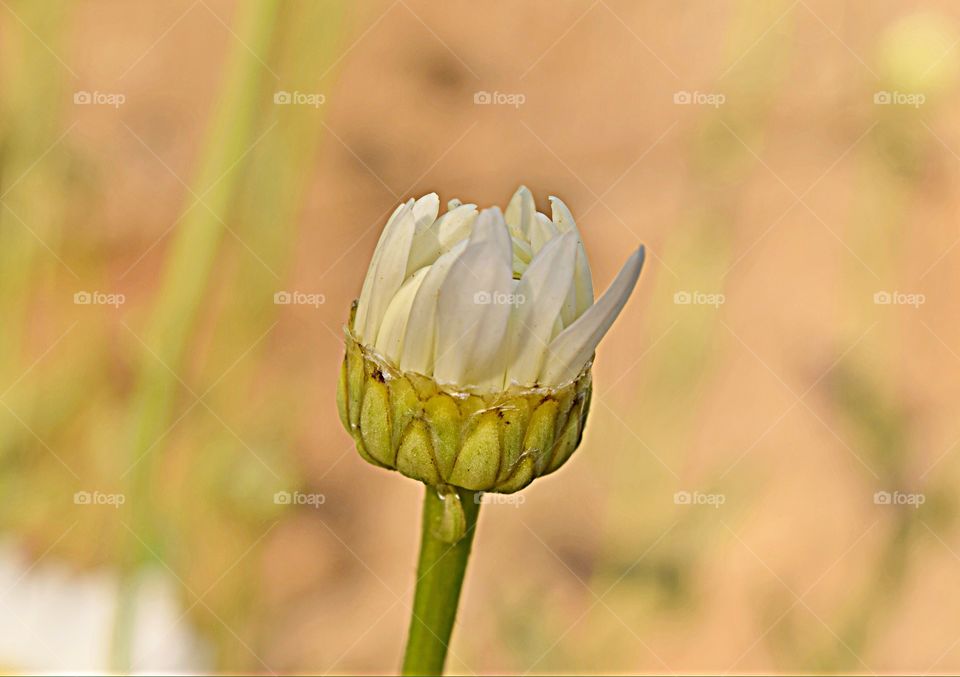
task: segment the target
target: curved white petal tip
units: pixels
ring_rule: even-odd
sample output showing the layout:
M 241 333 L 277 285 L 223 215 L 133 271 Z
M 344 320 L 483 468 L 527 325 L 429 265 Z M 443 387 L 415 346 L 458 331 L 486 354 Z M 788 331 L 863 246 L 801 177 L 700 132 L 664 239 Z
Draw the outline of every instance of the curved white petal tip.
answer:
M 560 385 L 574 379 L 594 353 L 598 344 L 621 311 L 635 286 L 645 260 L 645 248 L 642 244 L 628 259 L 611 285 L 596 303 L 587 309 L 575 322 L 565 329 L 550 343 L 547 359 L 539 380 L 543 385 Z

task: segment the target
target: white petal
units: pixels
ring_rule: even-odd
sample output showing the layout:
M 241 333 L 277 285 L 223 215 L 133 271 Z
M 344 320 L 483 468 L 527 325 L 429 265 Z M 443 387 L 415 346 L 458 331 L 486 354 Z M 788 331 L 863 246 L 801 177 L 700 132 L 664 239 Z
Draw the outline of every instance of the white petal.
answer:
M 511 239 L 499 208 L 485 209 L 478 218 L 466 250 L 456 259 L 440 290 L 438 309 L 438 330 L 434 377 L 438 383 L 494 389 L 502 387 L 506 361 L 503 345 L 512 304 L 506 302 L 512 290 Z
M 555 324 L 568 290 L 572 285 L 577 238 L 572 232 L 553 239 L 543 247 L 533 260 L 521 279 L 515 293 L 517 301 L 511 318 L 509 343 L 510 357 L 506 380 L 507 384 L 533 385 L 540 373 Z
M 527 239 L 531 224 L 534 219 L 535 205 L 532 194 L 526 187 L 521 185 L 511 199 L 505 211 L 504 216 L 506 222 L 514 236 L 523 239 Z
M 431 266 L 417 293 L 410 310 L 400 363 L 401 369 L 427 375 L 433 374 L 433 363 L 437 329 L 437 307 L 440 288 L 454 262 L 467 247 L 468 241 L 463 239 L 452 249 L 439 257 Z
M 429 271 L 429 267 L 423 267 L 415 272 L 401 287 L 389 304 L 380 326 L 375 346 L 376 350 L 382 355 L 388 358 L 394 365 L 398 365 L 411 308 L 416 294 Z
M 561 199 L 554 196 L 549 196 L 549 200 L 551 204 L 552 216 L 552 220 L 562 232 L 577 228 L 575 222 L 571 213 L 565 204 Z
M 435 192 L 419 198 L 413 206 L 413 214 L 416 224 L 406 271 L 407 277 L 420 268 L 433 262 L 441 252 L 441 247 L 438 235 L 437 217 L 439 210 L 439 197 Z
M 434 192 L 423 196 L 415 201 L 413 208 L 414 216 L 418 224 L 418 228 L 429 224 L 435 221 L 439 212 L 439 196 Z
M 579 318 L 594 302 L 594 291 L 592 283 L 592 275 L 588 259 L 582 239 L 578 237 L 578 242 L 575 262 L 574 283 L 574 288 L 576 292 L 576 302 L 574 318 Z
M 550 344 L 545 365 L 541 373 L 540 382 L 545 385 L 561 385 L 575 378 L 594 352 L 596 347 L 622 309 L 634 287 L 643 264 L 645 251 L 643 245 L 631 255 L 613 282 L 601 298 L 570 326 L 564 329 Z
M 537 253 L 549 240 L 559 233 L 557 228 L 544 213 L 537 212 L 534 217 L 530 225 L 529 240 L 533 253 Z
M 354 322 L 354 330 L 361 341 L 371 344 L 375 341 L 380 322 L 388 304 L 402 283 L 405 273 L 407 260 L 415 226 L 412 210 L 415 201 L 411 200 L 396 209 L 382 232 L 369 266 L 363 285 Z
M 512 237 L 512 271 L 515 280 L 518 280 L 525 272 L 530 263 L 533 258 L 533 252 L 531 247 L 526 241 Z
M 518 260 L 526 266 L 530 263 L 533 257 L 533 251 L 529 243 L 522 239 L 512 238 L 513 254 L 515 260 Z
M 439 240 L 444 251 L 448 251 L 459 242 L 469 238 L 477 213 L 476 204 L 465 204 L 459 206 L 443 215 L 438 221 L 437 227 Z
M 560 232 L 567 232 L 571 231 L 577 234 L 578 242 L 576 262 L 575 283 L 564 306 L 563 321 L 565 326 L 569 326 L 589 307 L 593 304 L 594 298 L 591 273 L 588 260 L 581 236 L 571 213 L 563 201 L 556 197 L 550 196 L 553 221 Z

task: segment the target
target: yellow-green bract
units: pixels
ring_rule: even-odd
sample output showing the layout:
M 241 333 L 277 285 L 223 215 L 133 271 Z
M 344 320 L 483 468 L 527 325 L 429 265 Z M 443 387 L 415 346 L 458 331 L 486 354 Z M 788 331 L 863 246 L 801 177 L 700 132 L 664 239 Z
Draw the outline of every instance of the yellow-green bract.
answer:
M 428 376 L 401 372 L 360 344 L 349 331 L 346 338 L 346 352 L 339 379 L 337 399 L 341 420 L 354 439 L 360 456 L 372 464 L 389 468 L 439 489 L 450 486 L 476 491 L 511 493 L 523 488 L 535 479 L 559 468 L 579 445 L 589 406 L 592 387 L 589 361 L 576 379 L 563 386 L 551 388 L 513 388 L 499 393 L 477 394 L 444 390 Z

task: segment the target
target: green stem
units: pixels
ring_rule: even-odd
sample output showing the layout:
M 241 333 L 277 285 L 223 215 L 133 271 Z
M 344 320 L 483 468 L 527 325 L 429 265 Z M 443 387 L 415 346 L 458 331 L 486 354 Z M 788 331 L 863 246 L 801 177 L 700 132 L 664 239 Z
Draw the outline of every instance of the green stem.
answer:
M 456 614 L 466 566 L 471 549 L 479 508 L 476 492 L 460 490 L 461 502 L 465 519 L 465 534 L 455 545 L 438 538 L 436 531 L 444 516 L 444 500 L 456 500 L 452 494 L 442 499 L 436 489 L 428 486 L 425 493 L 423 510 L 421 544 L 417 574 L 417 581 L 408 639 L 402 670 L 403 675 L 441 675 Z

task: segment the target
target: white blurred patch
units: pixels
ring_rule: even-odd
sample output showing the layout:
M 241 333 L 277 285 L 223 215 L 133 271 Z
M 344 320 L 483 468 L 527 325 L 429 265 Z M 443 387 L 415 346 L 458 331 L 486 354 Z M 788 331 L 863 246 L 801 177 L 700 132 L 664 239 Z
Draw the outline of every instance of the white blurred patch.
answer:
M 110 651 L 120 580 L 116 572 L 76 573 L 63 564 L 42 560 L 33 566 L 14 545 L 0 543 L 0 667 L 17 671 L 88 672 L 105 673 L 111 669 Z M 132 650 L 132 671 L 142 673 L 181 672 L 202 672 L 212 670 L 212 650 L 192 629 L 182 607 L 179 584 L 163 571 L 155 570 L 140 575 L 136 589 Z

